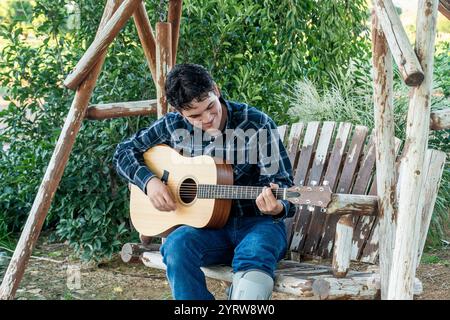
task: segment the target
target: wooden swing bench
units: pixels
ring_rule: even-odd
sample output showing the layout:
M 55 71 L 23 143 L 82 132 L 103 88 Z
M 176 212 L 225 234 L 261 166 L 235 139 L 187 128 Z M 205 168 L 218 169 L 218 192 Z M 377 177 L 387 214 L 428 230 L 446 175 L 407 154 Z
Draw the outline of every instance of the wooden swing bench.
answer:
M 289 154 L 294 170 L 294 185 L 304 185 L 329 184 L 335 193 L 344 194 L 363 195 L 358 202 L 350 205 L 340 203 L 335 199 L 325 212 L 317 208 L 298 207 L 294 218 L 287 219 L 285 223 L 287 229 L 289 249 L 285 259 L 280 262 L 276 274 L 274 291 L 293 295 L 298 298 L 321 299 L 376 299 L 380 293 L 380 280 L 377 266 L 379 230 L 378 219 L 378 209 L 372 200 L 376 195 L 375 162 L 375 147 L 373 134 L 369 135 L 366 126 L 353 126 L 349 123 L 319 122 L 299 123 L 291 126 L 283 125 L 278 128 Z M 419 258 L 423 249 L 441 175 L 445 156 L 442 151 L 428 150 L 426 160 L 426 186 L 424 190 L 429 196 L 429 200 L 425 205 L 422 212 L 423 219 L 420 235 L 421 240 L 418 254 Z M 123 245 L 121 255 L 124 262 L 141 262 L 150 267 L 166 270 L 157 245 L 127 244 Z M 202 268 L 206 276 L 214 279 L 231 282 L 232 270 L 230 266 L 219 265 Z M 350 260 L 367 267 L 364 271 L 349 271 Z M 416 277 L 414 287 L 414 294 L 419 295 L 422 291 L 422 283 Z M 400 140 L 396 138 L 396 153 L 400 148 Z M 311 263 L 302 262 L 309 259 L 315 260 Z

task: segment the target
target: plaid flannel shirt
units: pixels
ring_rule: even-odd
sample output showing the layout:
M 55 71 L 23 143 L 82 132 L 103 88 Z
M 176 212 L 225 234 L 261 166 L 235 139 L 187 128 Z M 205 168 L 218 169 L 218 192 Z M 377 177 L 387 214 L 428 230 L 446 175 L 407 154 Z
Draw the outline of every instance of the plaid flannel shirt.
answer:
M 220 139 L 208 135 L 199 129 L 193 126 L 178 112 L 170 112 L 153 123 L 150 127 L 144 128 L 117 146 L 113 159 L 118 174 L 137 186 L 146 193 L 146 184 L 154 175 L 145 164 L 143 158 L 143 153 L 150 148 L 158 144 L 165 144 L 179 150 L 183 150 L 183 156 L 190 152 L 190 156 L 206 154 L 224 159 L 233 155 L 236 163 L 232 162 L 233 170 L 234 185 L 255 186 L 269 186 L 270 182 L 275 183 L 282 187 L 289 187 L 293 185 L 292 167 L 288 155 L 278 134 L 277 127 L 273 120 L 264 113 L 255 108 L 242 103 L 233 102 L 220 98 L 220 101 L 226 105 L 227 111 L 226 127 L 222 131 L 224 138 L 228 132 L 234 132 L 232 139 Z M 262 215 L 256 204 L 255 200 L 240 200 L 233 200 L 231 214 L 241 216 Z M 255 148 L 255 139 L 259 139 L 258 133 L 266 131 L 268 136 L 265 142 L 258 141 L 257 161 L 250 161 L 249 156 L 250 149 Z M 281 200 L 284 207 L 283 212 L 273 218 L 282 219 L 293 216 L 296 208 L 286 200 Z M 188 137 L 180 137 L 178 129 L 183 129 L 191 135 Z M 195 130 L 202 132 L 202 139 L 195 139 Z M 266 154 L 261 152 L 266 147 Z M 241 134 L 251 132 L 246 136 Z M 275 164 L 275 170 L 270 168 Z

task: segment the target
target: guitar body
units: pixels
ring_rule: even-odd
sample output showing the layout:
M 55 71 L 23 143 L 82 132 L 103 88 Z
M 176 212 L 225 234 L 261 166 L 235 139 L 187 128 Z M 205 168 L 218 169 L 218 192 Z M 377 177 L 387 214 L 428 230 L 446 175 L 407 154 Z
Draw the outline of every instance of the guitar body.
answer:
M 205 199 L 196 197 L 196 184 L 233 185 L 233 172 L 230 164 L 218 164 L 211 156 L 184 157 L 167 145 L 157 145 L 144 153 L 144 162 L 158 178 L 166 178 L 166 183 L 177 204 L 177 210 L 168 212 L 160 211 L 154 208 L 148 196 L 136 186 L 131 184 L 130 207 L 130 216 L 133 225 L 140 234 L 148 236 L 166 236 L 179 225 L 187 225 L 199 228 L 220 228 L 224 226 L 228 219 L 231 207 L 232 200 L 226 199 Z

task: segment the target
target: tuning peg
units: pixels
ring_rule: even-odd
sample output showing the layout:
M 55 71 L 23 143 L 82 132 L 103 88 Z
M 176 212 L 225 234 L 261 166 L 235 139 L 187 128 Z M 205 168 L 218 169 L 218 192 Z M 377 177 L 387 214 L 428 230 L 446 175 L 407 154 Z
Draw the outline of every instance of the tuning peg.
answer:
M 313 212 L 315 208 L 313 207 L 315 206 L 308 205 L 307 208 L 308 211 Z
M 311 186 L 316 186 L 317 185 L 317 181 L 313 180 L 310 182 Z
M 325 180 L 324 180 L 322 184 L 324 186 L 328 186 L 329 185 L 329 181 Z
M 325 208 L 320 208 L 320 212 L 322 213 L 326 213 L 327 211 L 327 209 Z

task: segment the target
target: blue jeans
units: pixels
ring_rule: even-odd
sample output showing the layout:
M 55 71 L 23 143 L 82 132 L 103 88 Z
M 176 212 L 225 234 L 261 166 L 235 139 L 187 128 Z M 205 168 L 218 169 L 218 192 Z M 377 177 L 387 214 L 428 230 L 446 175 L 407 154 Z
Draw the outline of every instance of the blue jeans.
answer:
M 285 256 L 287 246 L 286 233 L 284 222 L 275 220 L 270 216 L 255 216 L 253 217 L 230 217 L 226 225 L 221 229 L 200 229 L 188 226 L 182 226 L 169 234 L 161 248 L 163 260 L 167 267 L 167 276 L 174 299 L 191 300 L 191 299 L 204 300 L 214 299 L 213 295 L 208 291 L 204 274 L 200 267 L 219 264 L 231 265 L 234 272 L 257 269 L 265 272 L 273 276 L 278 262 Z

